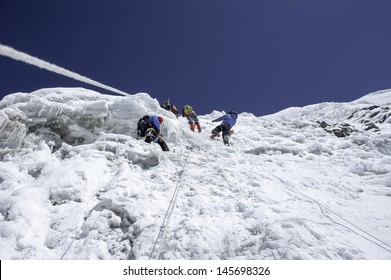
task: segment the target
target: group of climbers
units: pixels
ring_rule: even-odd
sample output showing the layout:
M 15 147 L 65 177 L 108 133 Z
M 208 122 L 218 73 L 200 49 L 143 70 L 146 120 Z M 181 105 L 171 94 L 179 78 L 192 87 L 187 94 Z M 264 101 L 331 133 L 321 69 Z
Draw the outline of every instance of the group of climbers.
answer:
M 160 134 L 160 126 L 163 121 L 163 117 L 155 115 L 149 116 L 150 115 L 145 115 L 138 121 L 137 126 L 137 133 L 138 139 L 141 137 L 146 137 L 145 142 L 149 143 L 153 142 L 159 144 L 159 145 L 163 151 L 170 151 L 166 143 L 163 139 Z M 211 132 L 210 139 L 214 139 L 219 136 L 221 131 L 222 133 L 223 141 L 225 145 L 229 145 L 229 136 L 233 133 L 232 128 L 235 124 L 237 119 L 237 112 L 231 111 L 220 117 L 211 122 L 216 122 L 221 121 L 221 124 L 215 127 Z M 185 105 L 182 110 L 182 117 L 186 117 L 187 120 L 190 126 L 191 131 L 195 132 L 195 128 L 197 128 L 198 132 L 201 133 L 202 129 L 197 115 L 192 106 L 188 105 Z M 161 107 L 167 110 L 172 112 L 178 119 L 178 111 L 175 105 L 171 104 L 169 100 L 166 100 Z

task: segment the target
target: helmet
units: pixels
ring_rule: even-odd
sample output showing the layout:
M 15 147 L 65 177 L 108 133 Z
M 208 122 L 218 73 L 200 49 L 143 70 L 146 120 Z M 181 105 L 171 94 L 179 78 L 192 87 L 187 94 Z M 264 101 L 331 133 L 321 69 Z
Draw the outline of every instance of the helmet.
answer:
M 235 115 L 235 117 L 237 117 L 237 113 L 235 111 L 232 111 L 228 112 L 228 114 Z
M 160 124 L 161 123 L 163 122 L 163 117 L 161 116 L 156 117 L 158 118 Z
M 187 114 L 190 114 L 193 110 L 193 108 L 189 105 L 185 105 L 183 110 L 185 110 L 183 111 Z

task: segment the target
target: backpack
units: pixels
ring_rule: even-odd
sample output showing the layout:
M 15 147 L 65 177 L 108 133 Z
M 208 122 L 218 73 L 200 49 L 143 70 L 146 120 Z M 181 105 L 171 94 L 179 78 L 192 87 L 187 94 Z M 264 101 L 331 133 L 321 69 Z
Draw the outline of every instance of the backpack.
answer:
M 172 107 L 172 105 L 169 101 L 165 101 L 161 107 L 165 109 L 166 110 L 171 111 Z
M 144 137 L 148 128 L 151 127 L 151 124 L 149 120 L 150 115 L 145 115 L 140 119 L 139 120 L 137 124 L 137 133 L 138 137 Z

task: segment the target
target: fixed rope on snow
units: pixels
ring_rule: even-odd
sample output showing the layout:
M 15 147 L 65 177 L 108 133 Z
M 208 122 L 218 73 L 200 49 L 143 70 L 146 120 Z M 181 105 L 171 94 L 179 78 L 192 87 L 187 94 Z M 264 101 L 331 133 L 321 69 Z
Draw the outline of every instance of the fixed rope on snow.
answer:
M 72 246 L 75 240 L 78 240 L 79 233 L 87 222 L 93 211 L 103 206 L 104 202 L 101 201 L 101 202 L 96 205 L 88 212 L 87 216 L 84 217 L 84 221 L 82 225 L 79 228 L 77 232 L 78 234 L 74 237 L 70 243 L 67 247 L 67 248 L 62 255 L 60 259 L 63 260 Z M 120 173 L 121 169 L 118 169 L 110 181 L 101 191 L 101 192 L 105 192 L 110 189 L 110 187 L 114 182 L 117 178 Z M 124 162 L 118 162 L 118 164 L 116 164 L 117 167 Z M 98 217 L 97 219 L 101 216 L 102 212 L 100 212 Z
M 335 224 L 346 228 L 357 235 L 369 241 L 383 249 L 391 253 L 391 246 L 379 238 L 366 231 L 353 223 L 344 218 L 339 214 L 335 212 L 326 205 L 307 195 L 298 190 L 292 186 L 288 182 L 276 175 L 262 168 L 264 172 L 269 174 L 279 180 L 287 189 L 308 199 L 312 201 L 318 205 L 323 213 Z M 357 232 L 348 226 L 337 222 L 333 218 L 328 215 L 324 213 L 323 209 L 327 210 L 330 213 L 334 215 L 349 225 L 357 229 L 360 232 Z
M 173 210 L 175 206 L 178 195 L 180 188 L 182 185 L 182 181 L 184 173 L 190 154 L 193 149 L 192 147 L 188 146 L 187 145 L 187 149 L 188 151 L 184 163 L 180 172 L 180 175 L 179 180 L 175 189 L 169 205 L 168 207 L 161 226 L 157 237 L 154 243 L 154 245 L 152 249 L 151 254 L 149 259 L 160 259 L 163 250 L 168 227 L 169 225 Z

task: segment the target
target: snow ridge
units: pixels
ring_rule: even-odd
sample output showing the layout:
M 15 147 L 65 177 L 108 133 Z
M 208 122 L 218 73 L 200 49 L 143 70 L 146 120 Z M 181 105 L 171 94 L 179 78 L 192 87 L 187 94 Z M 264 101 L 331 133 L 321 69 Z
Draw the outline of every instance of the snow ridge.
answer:
M 210 121 L 223 113 L 215 111 L 199 118 L 204 132 L 195 134 L 189 130 L 186 120 L 161 109 L 157 100 L 144 93 L 123 97 L 108 96 L 80 88 L 54 88 L 28 93 L 15 93 L 4 98 L 0 103 L 0 258 L 5 259 L 187 259 L 391 259 L 391 211 L 389 207 L 391 196 L 391 154 L 390 91 L 377 92 L 348 103 L 321 103 L 299 108 L 289 108 L 273 115 L 257 117 L 250 113 L 240 113 L 232 137 L 232 147 L 223 146 L 222 141 L 209 141 L 209 133 L 217 124 Z M 158 146 L 136 139 L 136 122 L 144 114 L 158 114 L 164 117 L 162 132 L 171 152 L 162 152 Z

